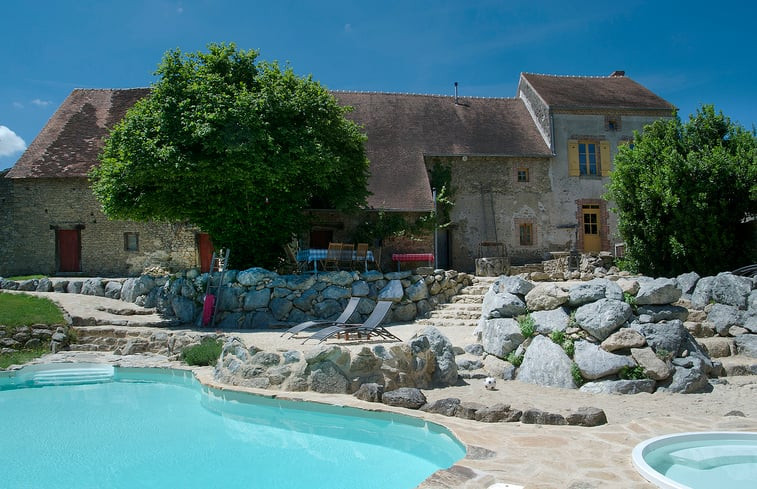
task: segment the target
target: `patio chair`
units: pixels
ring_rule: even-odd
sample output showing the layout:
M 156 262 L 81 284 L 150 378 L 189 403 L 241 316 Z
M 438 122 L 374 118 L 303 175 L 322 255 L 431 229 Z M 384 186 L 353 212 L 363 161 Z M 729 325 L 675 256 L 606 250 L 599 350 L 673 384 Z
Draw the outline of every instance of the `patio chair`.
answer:
M 346 323 L 354 313 L 360 300 L 360 297 L 351 297 L 347 305 L 339 317 L 334 320 L 317 320 L 305 321 L 290 328 L 281 335 L 282 337 L 286 334 L 291 334 L 290 339 L 299 332 L 312 327 L 321 326 L 328 326 L 342 324 Z
M 381 325 L 384 320 L 391 309 L 393 303 L 390 301 L 378 301 L 376 306 L 364 323 L 348 324 L 344 324 L 329 326 L 313 334 L 304 340 L 303 344 L 309 340 L 319 340 L 319 343 L 335 335 L 338 337 L 344 334 L 347 340 L 350 334 L 357 334 L 359 338 L 361 335 L 365 334 L 368 340 L 373 335 L 396 341 L 403 341 L 394 335 Z
M 337 270 L 338 272 L 342 253 L 342 243 L 330 242 L 328 246 L 326 257 L 323 262 L 323 267 L 325 271 L 332 270 Z
M 358 243 L 356 249 L 353 262 L 353 267 L 357 270 L 361 262 L 366 272 L 368 271 L 368 264 L 367 256 L 369 248 L 368 243 Z

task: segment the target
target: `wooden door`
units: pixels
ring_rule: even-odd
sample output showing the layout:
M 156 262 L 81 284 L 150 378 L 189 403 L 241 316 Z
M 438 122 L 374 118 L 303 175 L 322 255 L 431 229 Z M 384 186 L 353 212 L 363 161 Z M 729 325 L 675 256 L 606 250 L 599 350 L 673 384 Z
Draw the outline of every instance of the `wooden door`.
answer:
M 71 230 L 57 229 L 56 234 L 58 272 L 81 272 L 81 253 L 80 230 L 76 229 Z
M 583 224 L 583 252 L 597 252 L 601 251 L 600 224 L 600 214 L 599 205 L 592 204 L 582 206 Z
M 210 272 L 212 256 L 214 249 L 210 235 L 206 233 L 198 233 L 196 236 L 197 247 L 200 265 L 200 269 L 201 273 L 205 273 Z
M 314 249 L 327 249 L 329 245 L 333 239 L 333 230 L 311 230 L 309 237 L 309 248 Z

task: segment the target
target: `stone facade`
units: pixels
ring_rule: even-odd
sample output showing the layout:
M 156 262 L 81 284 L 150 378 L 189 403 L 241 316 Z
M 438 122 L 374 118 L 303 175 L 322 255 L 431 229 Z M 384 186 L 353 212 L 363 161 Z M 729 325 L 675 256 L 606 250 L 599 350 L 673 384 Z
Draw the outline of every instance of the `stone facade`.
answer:
M 80 275 L 121 276 L 133 276 L 142 273 L 146 267 L 158 266 L 168 269 L 185 269 L 196 266 L 198 260 L 195 242 L 195 229 L 179 224 L 109 220 L 102 212 L 85 179 L 77 178 L 59 179 L 58 178 L 3 180 L 0 194 L 5 200 L 0 218 L 0 276 L 37 273 L 52 275 L 59 274 L 58 259 L 56 248 L 56 229 L 78 229 L 80 233 Z M 126 251 L 124 233 L 135 233 L 137 238 L 137 251 Z

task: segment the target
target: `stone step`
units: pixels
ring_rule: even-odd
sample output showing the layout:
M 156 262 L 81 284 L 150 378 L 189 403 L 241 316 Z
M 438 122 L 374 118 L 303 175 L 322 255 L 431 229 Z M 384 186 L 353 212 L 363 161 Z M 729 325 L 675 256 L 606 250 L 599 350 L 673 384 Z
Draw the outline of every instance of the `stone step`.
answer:
M 714 336 L 715 337 L 697 338 L 697 342 L 705 348 L 711 358 L 719 358 L 729 357 L 735 354 L 736 352 L 735 342 L 733 338 Z
M 416 320 L 415 324 L 433 326 L 441 328 L 448 327 L 461 327 L 459 326 L 474 328 L 478 325 L 478 320 L 454 318 L 427 318 Z
M 722 363 L 727 376 L 734 376 L 757 375 L 757 358 L 741 355 L 736 355 L 734 356 L 718 358 L 718 361 Z
M 458 304 L 472 304 L 476 305 L 480 308 L 483 302 L 484 296 L 482 295 L 462 294 L 458 294 L 460 295 L 455 296 L 451 299 L 451 303 Z

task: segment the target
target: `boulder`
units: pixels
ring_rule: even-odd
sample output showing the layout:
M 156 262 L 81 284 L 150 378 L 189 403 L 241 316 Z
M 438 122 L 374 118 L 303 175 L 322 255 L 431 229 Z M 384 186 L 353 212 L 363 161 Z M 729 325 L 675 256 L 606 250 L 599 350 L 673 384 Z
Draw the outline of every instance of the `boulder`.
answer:
M 322 297 L 327 300 L 332 299 L 330 300 L 348 299 L 351 295 L 351 288 L 335 285 L 330 285 L 324 289 L 321 293 Z
M 355 393 L 354 396 L 359 399 L 364 401 L 373 402 L 381 402 L 383 393 L 383 386 L 377 383 L 363 383 Z
M 682 345 L 684 341 L 684 336 L 688 334 L 681 321 L 677 320 L 665 321 L 657 323 L 637 324 L 632 325 L 632 328 L 643 335 L 648 345 L 656 352 L 664 350 L 676 356 L 680 353 Z
M 643 392 L 650 393 L 654 392 L 656 382 L 651 379 L 642 379 L 640 380 L 607 380 L 595 382 L 588 382 L 581 386 L 580 391 L 595 394 L 635 394 Z
M 691 298 L 692 305 L 696 308 L 701 309 L 710 303 L 712 296 L 711 294 L 712 284 L 716 277 L 702 277 L 697 283 Z
M 490 290 L 484 296 L 482 307 L 482 317 L 486 319 L 499 318 L 511 318 L 526 313 L 527 310 L 526 305 L 521 298 L 516 295 L 506 292 L 495 293 Z
M 497 422 L 516 422 L 520 420 L 522 416 L 522 411 L 511 409 L 509 405 L 501 403 L 498 403 L 491 406 L 484 406 L 477 409 L 473 418 L 477 421 L 490 423 Z M 457 410 L 461 410 L 459 406 Z
M 599 340 L 604 340 L 617 330 L 631 317 L 632 313 L 631 306 L 624 302 L 611 299 L 600 299 L 599 301 L 581 306 L 576 310 L 575 319 L 579 326 Z
M 41 278 L 38 282 L 35 290 L 38 292 L 52 292 L 53 290 L 53 286 L 52 281 L 48 278 Z
M 524 341 L 520 328 L 516 320 L 509 318 L 504 318 L 500 319 L 484 320 L 481 337 L 481 342 L 485 351 L 500 358 L 504 358 Z
M 256 267 L 238 272 L 236 279 L 239 284 L 246 286 L 254 286 L 265 281 L 269 281 L 276 277 L 276 273 L 267 270 L 263 268 Z
M 397 279 L 393 279 L 382 289 L 378 293 L 378 300 L 387 300 L 395 302 L 400 302 L 404 296 L 404 292 L 401 281 Z
M 571 372 L 572 362 L 563 349 L 544 336 L 539 335 L 534 337 L 526 352 L 522 363 L 516 374 L 516 380 L 523 382 L 553 387 L 570 388 L 577 388 Z
M 103 282 L 102 278 L 94 278 L 85 280 L 82 286 L 80 293 L 84 295 L 91 295 L 95 296 L 104 297 L 105 293 Z
M 507 292 L 515 295 L 524 296 L 534 288 L 534 284 L 518 276 L 502 276 L 493 283 L 491 287 L 495 293 Z
M 271 297 L 271 290 L 267 288 L 265 288 L 258 290 L 252 290 L 244 294 L 242 300 L 244 311 L 253 311 L 259 309 L 264 309 L 268 307 Z M 314 298 L 315 294 L 314 292 L 308 296 Z
M 603 425 L 607 423 L 606 413 L 602 409 L 591 407 L 579 407 L 576 411 L 572 411 L 566 416 L 566 420 L 569 425 L 574 425 L 578 426 L 591 427 Z
M 569 298 L 568 305 L 572 307 L 577 307 L 591 302 L 595 302 L 600 299 L 605 298 L 605 283 L 599 279 L 595 279 L 590 281 L 581 283 L 573 286 L 569 289 Z
M 736 350 L 737 354 L 748 356 L 753 358 L 757 358 L 757 335 L 752 335 L 748 334 L 746 335 L 737 336 L 734 340 L 736 346 Z
M 682 293 L 680 289 L 678 289 L 674 280 L 666 278 L 659 278 L 652 280 L 644 281 L 640 283 L 640 288 L 636 296 L 636 305 L 657 305 L 670 304 L 675 302 L 681 297 Z
M 351 295 L 355 297 L 365 297 L 369 295 L 370 289 L 368 283 L 364 280 L 359 280 L 352 283 L 351 288 Z
M 218 311 L 234 311 L 240 309 L 240 297 L 243 293 L 243 289 L 239 287 L 233 287 L 223 286 L 217 291 L 216 302 L 216 307 Z
M 530 316 L 533 319 L 536 332 L 543 334 L 548 334 L 554 331 L 564 331 L 568 326 L 570 319 L 570 315 L 568 309 L 564 307 L 559 307 L 552 310 L 536 311 L 532 312 Z
M 680 275 L 676 277 L 675 282 L 677 287 L 681 290 L 683 295 L 689 297 L 694 291 L 697 283 L 701 277 L 695 272 L 688 272 Z
M 747 299 L 752 290 L 753 286 L 752 280 L 748 277 L 736 276 L 729 272 L 725 272 L 717 275 L 711 285 L 711 296 L 714 301 L 721 304 L 731 305 L 743 310 L 747 308 Z
M 429 298 L 428 288 L 424 279 L 421 279 L 416 282 L 406 289 L 405 293 L 408 299 L 415 302 Z
M 461 402 L 461 400 L 457 398 L 445 398 L 437 400 L 433 403 L 428 403 L 421 407 L 421 411 L 449 416 L 455 416 L 457 410 Z
M 639 282 L 636 280 L 624 278 L 620 278 L 616 283 L 620 288 L 623 293 L 627 293 L 634 297 L 638 292 L 640 288 Z
M 38 284 L 38 279 L 26 279 L 28 280 L 23 280 L 18 283 L 17 290 L 22 291 L 36 291 Z M 96 295 L 98 294 L 92 293 L 87 294 L 90 295 Z M 104 294 L 100 294 L 101 296 Z
M 674 364 L 674 371 L 672 376 L 664 383 L 658 387 L 658 391 L 662 392 L 681 393 L 698 393 L 710 391 L 712 387 L 709 383 L 702 361 L 696 358 L 686 359 L 690 367 L 686 367 Z
M 493 355 L 487 355 L 483 361 L 483 368 L 488 374 L 488 375 L 497 379 L 512 380 L 515 376 L 516 369 L 514 365 Z
M 419 409 L 427 403 L 425 395 L 420 390 L 416 388 L 403 387 L 398 389 L 386 392 L 382 395 L 382 403 L 392 406 L 402 407 L 412 409 Z
M 181 296 L 174 296 L 170 301 L 170 306 L 174 316 L 182 323 L 187 324 L 192 322 L 196 314 L 196 307 L 194 301 Z
M 667 321 L 675 319 L 686 321 L 688 317 L 688 311 L 685 307 L 672 305 L 645 305 L 643 306 L 638 306 L 636 312 L 639 317 L 639 322 L 654 322 Z
M 556 413 L 551 413 L 532 408 L 523 412 L 520 421 L 525 424 L 555 425 L 566 425 L 567 423 L 566 419 L 561 415 Z
M 117 281 L 108 281 L 105 286 L 104 293 L 105 297 L 113 299 L 120 299 L 122 284 Z
M 436 328 L 432 326 L 427 326 L 413 337 L 410 344 L 415 344 L 416 341 L 426 339 L 428 345 L 428 349 L 433 353 L 436 364 L 432 378 L 433 385 L 438 386 L 447 386 L 456 384 L 458 379 L 457 365 L 455 361 L 455 355 L 451 341 Z
M 605 351 L 595 344 L 585 341 L 578 341 L 573 345 L 575 346 L 574 361 L 577 365 L 583 378 L 593 380 L 609 376 L 615 374 L 625 367 L 632 367 L 636 366 L 636 362 L 630 357 L 623 355 L 619 355 Z
M 739 326 L 743 324 L 743 315 L 737 306 L 715 303 L 707 314 L 707 320 L 715 329 L 720 336 L 727 336 L 729 329 L 733 326 Z
M 549 283 L 543 283 L 533 288 L 525 297 L 527 306 L 530 311 L 549 310 L 555 309 L 568 302 L 570 297 L 568 292 L 555 284 Z
M 644 337 L 641 333 L 630 328 L 621 328 L 621 329 L 612 334 L 600 344 L 601 348 L 609 352 L 633 348 L 638 348 L 643 346 L 647 343 Z
M 669 378 L 672 373 L 672 369 L 670 365 L 658 357 L 652 349 L 648 347 L 644 348 L 631 348 L 631 355 L 638 365 L 643 367 L 645 375 L 649 378 L 654 380 L 661 381 Z
M 350 383 L 339 368 L 333 363 L 329 361 L 325 361 L 310 365 L 310 372 L 307 378 L 307 384 L 310 390 L 321 393 L 347 393 Z

